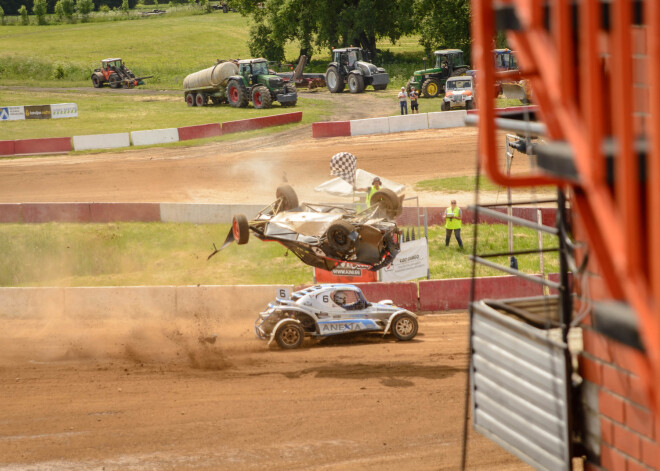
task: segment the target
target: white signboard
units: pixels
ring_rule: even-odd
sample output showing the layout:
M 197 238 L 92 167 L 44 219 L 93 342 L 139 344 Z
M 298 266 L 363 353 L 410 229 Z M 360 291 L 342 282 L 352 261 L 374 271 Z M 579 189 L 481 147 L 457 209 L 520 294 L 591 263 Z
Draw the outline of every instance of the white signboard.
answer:
M 392 263 L 387 267 L 381 269 L 381 280 L 385 282 L 396 281 L 406 281 L 427 276 L 429 267 L 428 245 L 426 237 L 417 240 L 401 243 L 401 250 Z
M 51 119 L 62 118 L 71 118 L 78 117 L 78 111 L 77 104 L 73 103 L 64 103 L 60 104 L 51 104 Z
M 25 120 L 24 106 L 9 106 L 7 107 L 0 107 L 0 121 L 19 120 Z

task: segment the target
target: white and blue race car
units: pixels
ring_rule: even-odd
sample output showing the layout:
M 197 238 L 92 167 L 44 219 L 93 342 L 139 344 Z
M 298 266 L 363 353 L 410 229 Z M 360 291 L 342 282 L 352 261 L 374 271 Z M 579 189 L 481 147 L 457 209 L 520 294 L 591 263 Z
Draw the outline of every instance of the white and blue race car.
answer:
M 391 300 L 383 300 L 377 303 L 368 302 L 359 288 L 349 284 L 325 284 L 314 286 L 292 293 L 289 299 L 287 291 L 282 289 L 274 303 L 270 303 L 267 310 L 260 313 L 255 323 L 255 330 L 258 338 L 268 341 L 269 346 L 274 340 L 282 349 L 293 349 L 301 346 L 306 336 L 320 338 L 344 334 L 367 332 L 380 332 L 383 336 L 391 332 L 398 340 L 405 341 L 413 339 L 418 331 L 417 316 L 408 310 L 395 306 Z

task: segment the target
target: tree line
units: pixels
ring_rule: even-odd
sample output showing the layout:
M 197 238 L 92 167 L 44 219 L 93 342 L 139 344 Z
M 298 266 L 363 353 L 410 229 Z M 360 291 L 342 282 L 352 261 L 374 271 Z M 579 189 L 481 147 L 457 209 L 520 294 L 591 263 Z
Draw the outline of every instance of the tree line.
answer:
M 276 60 L 284 60 L 284 47 L 287 42 L 300 41 L 300 55 L 312 56 L 313 51 L 332 47 L 359 46 L 369 51 L 373 58 L 377 55 L 376 41 L 385 39 L 393 44 L 405 35 L 420 34 L 420 43 L 429 55 L 434 49 L 449 48 L 461 49 L 470 57 L 470 0 L 241 0 L 231 0 L 231 5 L 244 15 L 252 18 L 249 43 L 250 53 L 256 57 L 261 56 Z
M 33 12 L 35 0 L 0 0 L 0 6 L 4 11 L 4 15 L 20 15 L 19 11 L 22 5 L 29 12 Z M 112 9 L 113 8 L 121 9 L 123 0 L 92 0 L 94 10 L 98 10 L 101 5 L 105 5 Z M 55 14 L 58 0 L 44 0 L 47 14 Z M 137 0 L 128 0 L 129 8 L 134 8 L 137 3 Z M 39 5 L 42 2 L 38 2 Z

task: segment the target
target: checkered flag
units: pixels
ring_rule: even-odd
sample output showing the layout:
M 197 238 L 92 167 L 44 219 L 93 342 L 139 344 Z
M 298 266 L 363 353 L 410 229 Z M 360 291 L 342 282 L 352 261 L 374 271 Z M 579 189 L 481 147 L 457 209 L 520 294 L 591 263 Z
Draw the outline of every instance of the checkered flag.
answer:
M 330 167 L 331 167 L 330 175 L 338 176 L 349 183 L 353 187 L 355 187 L 356 157 L 353 154 L 346 152 L 342 152 L 334 155 L 331 159 Z

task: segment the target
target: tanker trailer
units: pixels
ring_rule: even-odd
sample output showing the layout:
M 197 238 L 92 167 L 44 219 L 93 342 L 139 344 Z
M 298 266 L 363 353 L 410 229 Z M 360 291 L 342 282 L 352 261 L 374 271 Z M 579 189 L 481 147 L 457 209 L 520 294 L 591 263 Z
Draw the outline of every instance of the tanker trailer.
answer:
M 213 104 L 227 103 L 227 82 L 230 77 L 237 75 L 238 71 L 238 67 L 234 62 L 228 61 L 219 61 L 216 65 L 189 75 L 185 77 L 183 84 L 185 102 L 190 106 L 207 106 L 209 98 Z

